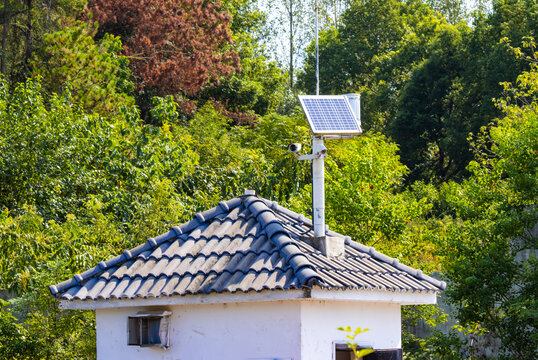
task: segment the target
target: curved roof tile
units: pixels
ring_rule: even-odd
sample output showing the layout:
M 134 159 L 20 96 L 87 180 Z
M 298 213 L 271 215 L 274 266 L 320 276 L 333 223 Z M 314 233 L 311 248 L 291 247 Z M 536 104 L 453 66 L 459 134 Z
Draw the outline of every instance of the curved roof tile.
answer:
M 145 298 L 193 294 L 296 289 L 315 286 L 327 289 L 380 289 L 386 291 L 438 292 L 446 287 L 445 283 L 432 278 L 366 246 L 352 241 L 349 237 L 345 237 L 345 255 L 339 259 L 328 258 L 310 244 L 306 237 L 314 235 L 311 220 L 282 207 L 276 203 L 253 195 L 245 195 L 221 203 L 216 207 L 194 215 L 193 220 L 175 227 L 169 231 L 154 238 L 149 238 L 146 242 L 107 261 L 101 261 L 98 265 L 59 284 L 50 286 L 51 293 L 60 300 L 95 300 Z M 327 229 L 327 236 L 344 237 L 332 231 Z

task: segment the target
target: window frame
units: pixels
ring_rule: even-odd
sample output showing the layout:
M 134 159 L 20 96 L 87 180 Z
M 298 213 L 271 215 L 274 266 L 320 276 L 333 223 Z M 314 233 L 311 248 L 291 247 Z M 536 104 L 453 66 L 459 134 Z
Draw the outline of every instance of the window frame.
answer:
M 127 323 L 127 345 L 130 346 L 148 347 L 169 348 L 169 320 L 171 313 L 170 311 L 141 311 L 136 314 L 128 316 Z
M 381 360 L 385 359 L 389 360 L 399 360 L 403 359 L 403 352 L 401 348 L 391 349 L 375 349 L 371 346 L 358 345 L 357 348 L 360 349 L 364 349 L 368 348 L 374 350 L 374 352 L 365 356 L 359 359 L 366 360 Z M 354 359 L 353 355 L 353 351 L 344 343 L 334 343 L 334 358 L 335 360 L 338 352 L 342 352 L 349 353 L 350 359 Z

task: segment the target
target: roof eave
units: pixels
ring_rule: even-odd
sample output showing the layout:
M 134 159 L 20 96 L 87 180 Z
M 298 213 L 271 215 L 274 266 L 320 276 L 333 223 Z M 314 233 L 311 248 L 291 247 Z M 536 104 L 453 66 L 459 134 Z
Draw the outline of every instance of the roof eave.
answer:
M 438 291 L 402 291 L 386 290 L 354 289 L 326 289 L 315 286 L 311 289 L 310 294 L 311 299 L 331 301 L 348 301 L 367 302 L 390 303 L 404 305 L 417 305 L 436 304 L 437 302 Z
M 150 297 L 152 298 L 81 300 L 59 300 L 59 309 L 90 310 L 125 307 L 160 306 L 189 305 L 228 303 L 238 303 L 280 301 L 313 300 L 338 301 L 369 302 L 390 303 L 404 305 L 413 305 L 436 304 L 437 292 L 432 291 L 426 292 L 405 292 L 374 290 L 335 290 L 329 290 L 315 286 L 301 289 L 281 290 L 270 290 L 228 293 L 215 293 L 178 296 Z

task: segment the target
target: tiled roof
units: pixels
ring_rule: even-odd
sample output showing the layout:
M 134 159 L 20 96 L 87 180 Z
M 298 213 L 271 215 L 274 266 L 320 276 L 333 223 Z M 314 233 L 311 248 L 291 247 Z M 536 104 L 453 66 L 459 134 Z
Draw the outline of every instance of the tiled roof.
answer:
M 345 237 L 345 255 L 338 258 L 328 258 L 310 244 L 308 237 L 313 236 L 312 221 L 265 199 L 250 195 L 246 195 L 222 202 L 215 208 L 196 214 L 192 220 L 142 244 L 87 271 L 59 284 L 50 286 L 51 293 L 60 300 L 82 300 L 150 298 L 176 295 L 243 292 L 279 289 L 283 290 L 317 286 L 323 289 L 364 289 L 411 292 L 437 292 L 445 288 L 445 284 L 376 251 L 372 248 L 353 242 L 349 237 Z M 336 237 L 343 236 L 328 230 L 326 235 Z

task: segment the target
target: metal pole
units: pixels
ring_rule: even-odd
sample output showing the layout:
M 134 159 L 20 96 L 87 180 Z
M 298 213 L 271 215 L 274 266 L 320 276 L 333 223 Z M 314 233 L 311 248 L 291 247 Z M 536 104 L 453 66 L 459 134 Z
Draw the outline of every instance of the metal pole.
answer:
M 319 39 L 318 41 L 319 34 L 318 13 L 318 0 L 316 0 L 315 3 L 315 35 L 316 57 L 316 95 L 319 95 L 319 43 Z
M 320 156 L 312 160 L 312 178 L 313 183 L 312 188 L 312 192 L 313 212 L 312 214 L 314 226 L 314 237 L 321 237 L 325 236 L 325 213 L 324 166 L 324 157 Z M 323 146 L 323 136 L 314 136 L 312 140 L 312 154 L 316 154 L 321 146 Z

